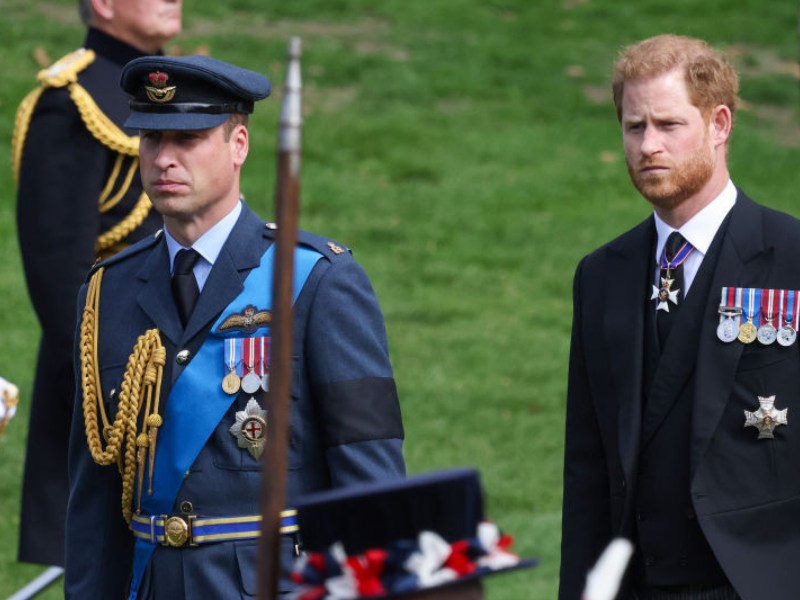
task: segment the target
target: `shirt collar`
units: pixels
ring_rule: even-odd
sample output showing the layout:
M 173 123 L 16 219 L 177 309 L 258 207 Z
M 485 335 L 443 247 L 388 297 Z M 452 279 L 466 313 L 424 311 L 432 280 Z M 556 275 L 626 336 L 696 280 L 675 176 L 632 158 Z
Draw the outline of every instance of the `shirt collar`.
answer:
M 240 200 L 229 213 L 201 236 L 191 247 L 197 251 L 210 265 L 214 264 L 225 242 L 229 236 L 242 210 L 242 204 Z M 185 249 L 178 241 L 173 238 L 165 226 L 164 231 L 168 249 L 170 264 L 170 272 L 172 272 L 175 256 L 179 250 Z
M 706 254 L 718 230 L 728 213 L 734 205 L 737 197 L 737 189 L 730 179 L 721 193 L 711 202 L 689 220 L 678 230 L 685 239 L 702 255 Z M 668 236 L 676 230 L 664 222 L 655 212 L 654 215 L 657 233 L 657 244 L 655 258 L 657 263 L 660 258 Z

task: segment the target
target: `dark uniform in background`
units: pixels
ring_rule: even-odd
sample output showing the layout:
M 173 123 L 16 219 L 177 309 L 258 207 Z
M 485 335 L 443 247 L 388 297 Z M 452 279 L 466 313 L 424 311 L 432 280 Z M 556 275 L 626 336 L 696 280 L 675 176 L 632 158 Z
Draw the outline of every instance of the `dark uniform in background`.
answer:
M 142 191 L 138 170 L 138 138 L 123 131 L 122 124 L 129 111 L 127 97 L 118 87 L 121 69 L 128 61 L 143 55 L 140 51 L 96 29 L 89 29 L 84 48 L 68 55 L 38 75 L 40 86 L 25 98 L 18 109 L 13 142 L 13 168 L 18 181 L 17 212 L 19 242 L 30 297 L 42 329 L 30 415 L 30 426 L 23 484 L 19 560 L 52 565 L 63 565 L 64 520 L 68 493 L 66 455 L 74 391 L 72 354 L 76 320 L 75 299 L 82 281 L 98 256 L 106 256 L 160 228 L 161 220 Z

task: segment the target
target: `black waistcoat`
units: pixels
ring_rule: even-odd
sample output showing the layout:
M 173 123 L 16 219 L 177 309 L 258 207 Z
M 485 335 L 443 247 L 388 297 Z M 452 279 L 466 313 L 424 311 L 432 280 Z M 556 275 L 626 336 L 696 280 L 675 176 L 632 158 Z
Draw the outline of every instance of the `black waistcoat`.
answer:
M 638 549 L 634 562 L 634 578 L 638 585 L 659 586 L 723 583 L 727 581 L 702 532 L 693 510 L 690 494 L 690 442 L 693 404 L 703 400 L 694 398 L 694 384 L 697 373 L 693 367 L 688 378 L 669 383 L 668 395 L 662 387 L 670 365 L 661 363 L 664 355 L 666 361 L 696 361 L 702 318 L 709 305 L 710 286 L 728 219 L 721 226 L 698 271 L 688 295 L 684 298 L 663 353 L 658 342 L 653 301 L 649 301 L 645 327 L 643 420 L 647 420 L 649 411 L 665 410 L 655 405 L 669 396 L 669 408 L 650 435 L 645 427 L 640 451 L 636 507 L 634 514 Z M 680 345 L 680 353 L 673 347 Z

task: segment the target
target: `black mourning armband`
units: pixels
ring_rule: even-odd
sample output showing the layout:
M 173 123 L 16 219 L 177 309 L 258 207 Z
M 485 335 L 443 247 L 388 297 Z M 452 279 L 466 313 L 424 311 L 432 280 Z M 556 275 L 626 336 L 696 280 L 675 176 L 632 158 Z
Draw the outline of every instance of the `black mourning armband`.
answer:
M 327 447 L 363 441 L 394 438 L 403 439 L 404 435 L 401 415 L 394 378 L 383 378 L 375 377 L 314 386 L 314 394 L 321 418 L 320 425 L 323 435 L 324 443 Z

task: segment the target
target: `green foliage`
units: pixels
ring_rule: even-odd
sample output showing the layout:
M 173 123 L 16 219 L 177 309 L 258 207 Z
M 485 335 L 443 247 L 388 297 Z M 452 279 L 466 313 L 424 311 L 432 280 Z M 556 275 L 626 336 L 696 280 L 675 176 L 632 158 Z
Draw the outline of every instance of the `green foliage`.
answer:
M 185 5 L 185 32 L 172 48 L 186 53 L 202 45 L 216 57 L 267 73 L 274 80 L 274 98 L 260 105 L 251 122 L 252 146 L 242 185 L 249 203 L 266 218 L 273 213 L 275 129 L 287 39 L 298 34 L 304 43 L 305 116 L 302 227 L 335 237 L 351 248 L 370 274 L 384 309 L 407 431 L 406 454 L 410 472 L 472 464 L 482 471 L 490 517 L 515 536 L 518 551 L 541 558 L 539 568 L 487 581 L 488 597 L 497 600 L 537 600 L 555 597 L 557 587 L 564 401 L 571 312 L 571 278 L 582 255 L 642 220 L 649 212 L 628 181 L 607 80 L 619 48 L 641 37 L 669 31 L 704 37 L 730 50 L 742 74 L 743 101 L 731 150 L 734 180 L 759 201 L 796 214 L 800 137 L 798 133 L 797 4 L 790 0 L 693 1 L 539 0 L 296 0 L 289 2 L 254 0 L 196 0 Z M 15 563 L 20 483 L 38 327 L 29 305 L 16 244 L 9 144 L 16 105 L 34 83 L 37 48 L 53 59 L 80 45 L 83 35 L 72 0 L 2 0 L 0 69 L 5 77 L 0 93 L 0 197 L 0 295 L 4 300 L 0 373 L 21 386 L 23 408 L 0 442 L 0 537 L 0 596 L 10 594 L 41 570 Z

